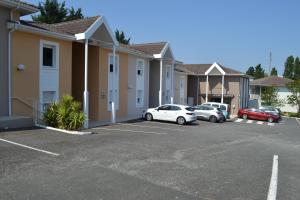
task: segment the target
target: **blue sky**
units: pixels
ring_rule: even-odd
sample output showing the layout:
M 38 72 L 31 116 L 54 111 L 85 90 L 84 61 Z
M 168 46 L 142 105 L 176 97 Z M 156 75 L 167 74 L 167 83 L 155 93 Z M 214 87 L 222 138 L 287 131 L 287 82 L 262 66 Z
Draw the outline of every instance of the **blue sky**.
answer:
M 139 43 L 161 41 L 167 41 L 171 43 L 174 54 L 177 59 L 186 63 L 211 63 L 216 61 L 221 63 L 226 66 L 237 69 L 244 72 L 249 66 L 261 63 L 264 68 L 268 71 L 269 61 L 269 52 L 272 51 L 272 65 L 276 67 L 281 75 L 283 71 L 285 59 L 290 55 L 300 56 L 300 28 L 299 24 L 300 14 L 300 0 L 294 0 L 186 0 L 113 0 L 66 0 L 67 7 L 72 6 L 76 8 L 82 8 L 85 16 L 104 15 L 107 19 L 112 29 L 124 30 L 125 33 L 132 38 L 132 43 Z M 39 0 L 25 0 L 28 2 L 38 4 Z

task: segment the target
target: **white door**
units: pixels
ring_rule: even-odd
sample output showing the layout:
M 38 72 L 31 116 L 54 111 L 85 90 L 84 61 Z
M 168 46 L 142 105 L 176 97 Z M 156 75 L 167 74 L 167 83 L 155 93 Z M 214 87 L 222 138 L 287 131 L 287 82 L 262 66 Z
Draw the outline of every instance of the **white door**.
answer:
M 53 42 L 41 40 L 40 43 L 40 56 L 39 85 L 39 89 L 40 105 L 39 107 L 41 114 L 45 111 L 48 105 L 53 102 L 58 101 L 59 97 L 59 44 Z
M 113 54 L 109 54 L 108 73 L 108 110 L 111 111 L 111 106 L 113 98 L 113 91 L 114 93 L 115 109 L 118 110 L 119 108 L 119 57 L 117 54 L 115 57 L 115 66 L 113 66 Z M 114 74 L 114 78 L 113 76 Z
M 166 67 L 166 84 L 165 89 L 166 93 L 165 98 L 165 102 L 166 104 L 171 103 L 171 75 L 172 77 L 171 71 L 171 67 L 172 66 L 168 65 Z

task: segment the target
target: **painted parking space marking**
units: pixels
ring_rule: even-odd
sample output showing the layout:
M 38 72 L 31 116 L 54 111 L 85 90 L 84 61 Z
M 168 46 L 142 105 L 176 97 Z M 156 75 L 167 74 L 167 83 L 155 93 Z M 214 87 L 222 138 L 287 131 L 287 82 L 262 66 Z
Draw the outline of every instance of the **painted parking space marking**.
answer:
M 44 150 L 29 146 L 18 143 L 11 141 L 3 139 L 0 138 L 0 141 L 8 143 L 19 146 L 29 149 L 44 153 L 54 156 L 59 156 L 60 154 L 55 153 L 48 151 Z
M 300 125 L 300 119 L 296 119 L 298 118 L 294 119 L 296 120 L 299 125 Z
M 274 155 L 273 157 L 273 161 L 272 172 L 270 182 L 269 190 L 267 200 L 276 200 L 277 193 L 278 173 L 278 155 Z
M 152 134 L 165 135 L 169 133 L 156 132 L 148 131 L 135 130 L 123 129 L 109 128 L 105 128 L 100 127 L 96 128 L 92 128 L 95 130 L 100 130 L 115 131 L 127 132 L 140 133 L 145 133 Z
M 275 126 L 276 123 L 270 123 L 271 122 L 261 121 L 251 120 L 245 119 L 241 119 L 239 118 L 233 121 L 236 123 L 242 123 L 253 124 L 262 125 Z M 282 122 L 277 123 L 278 124 L 284 124 L 284 122 L 280 121 Z
M 169 128 L 163 127 L 154 126 L 142 125 L 133 124 L 123 123 L 117 123 L 118 125 L 127 126 L 137 127 L 146 128 L 160 129 L 165 130 L 179 131 L 183 132 L 186 130 L 180 129 Z

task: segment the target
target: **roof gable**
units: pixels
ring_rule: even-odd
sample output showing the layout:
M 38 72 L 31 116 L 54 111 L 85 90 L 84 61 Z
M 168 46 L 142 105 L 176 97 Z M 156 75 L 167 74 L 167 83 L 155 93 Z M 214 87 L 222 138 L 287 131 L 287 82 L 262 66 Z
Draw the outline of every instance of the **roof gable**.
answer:
M 136 44 L 134 44 L 130 45 L 131 48 L 144 52 L 148 54 L 153 55 L 154 58 L 162 58 L 164 57 L 174 59 L 174 57 L 170 44 L 167 42 L 158 42 L 156 43 Z
M 205 75 L 218 75 L 222 74 L 220 75 L 225 75 L 225 71 L 215 62 L 205 73 Z M 219 72 L 220 74 L 217 73 Z

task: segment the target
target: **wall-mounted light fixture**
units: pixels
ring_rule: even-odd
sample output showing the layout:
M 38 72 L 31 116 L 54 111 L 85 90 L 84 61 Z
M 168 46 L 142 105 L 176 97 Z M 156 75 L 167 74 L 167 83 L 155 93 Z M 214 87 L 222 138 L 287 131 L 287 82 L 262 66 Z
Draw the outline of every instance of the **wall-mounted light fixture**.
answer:
M 17 69 L 19 71 L 24 71 L 25 69 L 25 65 L 23 64 L 18 64 Z

